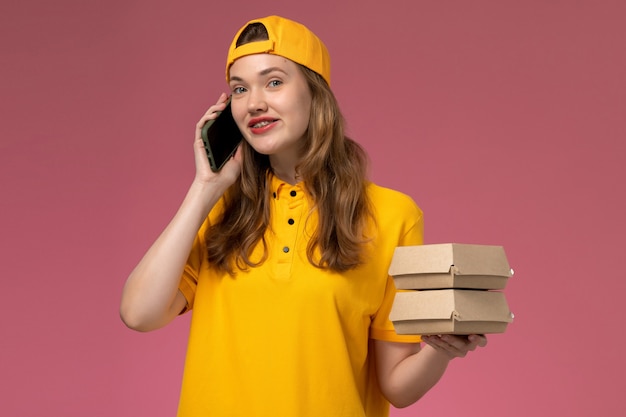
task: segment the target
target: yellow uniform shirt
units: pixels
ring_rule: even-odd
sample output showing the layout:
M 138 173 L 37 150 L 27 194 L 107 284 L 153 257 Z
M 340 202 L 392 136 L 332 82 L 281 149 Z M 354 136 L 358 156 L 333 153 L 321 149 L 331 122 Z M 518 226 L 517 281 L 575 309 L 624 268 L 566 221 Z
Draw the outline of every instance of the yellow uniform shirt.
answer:
M 294 186 L 272 177 L 271 228 L 265 233 L 270 256 L 261 266 L 237 273 L 235 277 L 215 272 L 208 263 L 203 236 L 207 227 L 222 208 L 216 206 L 198 234 L 179 286 L 193 312 L 178 417 L 185 417 L 340 417 L 379 417 L 388 415 L 389 405 L 379 390 L 374 371 L 370 339 L 416 343 L 420 338 L 396 335 L 388 316 L 396 289 L 387 272 L 395 246 L 422 244 L 423 229 L 422 213 L 409 196 L 371 184 L 367 188 L 375 211 L 376 225 L 371 225 L 368 236 L 374 237 L 367 247 L 365 264 L 342 275 L 311 266 L 306 254 L 308 239 L 318 222 L 315 213 L 309 216 L 311 203 L 301 183 Z M 251 260 L 260 259 L 262 248 L 260 244 Z

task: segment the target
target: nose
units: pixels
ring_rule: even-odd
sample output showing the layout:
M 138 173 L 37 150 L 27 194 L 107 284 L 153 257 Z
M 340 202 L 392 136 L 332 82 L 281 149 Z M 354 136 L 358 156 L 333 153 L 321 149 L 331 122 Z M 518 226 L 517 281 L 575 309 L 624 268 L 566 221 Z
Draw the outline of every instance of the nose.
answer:
M 256 113 L 263 112 L 267 110 L 267 104 L 263 92 L 256 89 L 249 92 L 248 99 L 248 113 Z

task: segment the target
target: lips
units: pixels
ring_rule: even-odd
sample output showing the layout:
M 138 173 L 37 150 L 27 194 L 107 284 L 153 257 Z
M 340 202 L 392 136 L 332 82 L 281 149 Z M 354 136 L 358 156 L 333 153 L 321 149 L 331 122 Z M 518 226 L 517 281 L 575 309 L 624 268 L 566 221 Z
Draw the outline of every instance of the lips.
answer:
M 268 125 L 272 122 L 268 120 L 264 120 L 264 121 L 259 122 L 252 125 L 249 127 L 256 128 L 260 128 Z
M 255 118 L 250 120 L 248 124 L 249 127 L 254 128 L 258 128 L 266 126 L 276 121 L 276 119 L 265 117 L 261 118 Z
M 249 121 L 248 126 L 252 132 L 252 133 L 256 134 L 260 134 L 265 132 L 273 127 L 278 120 L 273 118 L 265 117 L 255 118 Z

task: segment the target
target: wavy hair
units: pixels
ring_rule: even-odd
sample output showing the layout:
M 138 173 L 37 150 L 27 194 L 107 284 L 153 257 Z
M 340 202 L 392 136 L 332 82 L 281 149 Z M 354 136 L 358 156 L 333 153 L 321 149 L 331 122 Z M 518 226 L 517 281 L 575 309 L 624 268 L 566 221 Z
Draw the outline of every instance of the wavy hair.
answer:
M 335 97 L 326 81 L 318 74 L 304 66 L 298 65 L 307 81 L 312 97 L 311 112 L 299 163 L 296 169 L 298 178 L 302 181 L 314 204 L 312 209 L 317 212 L 318 226 L 307 246 L 307 257 L 313 266 L 338 272 L 346 271 L 356 267 L 362 263 L 363 247 L 367 241 L 366 228 L 368 221 L 373 220 L 372 210 L 366 193 L 367 181 L 367 157 L 362 147 L 344 134 L 344 120 Z M 206 241 L 209 261 L 213 267 L 232 274 L 234 266 L 244 269 L 261 265 L 269 256 L 264 234 L 270 224 L 270 181 L 272 170 L 268 156 L 257 153 L 247 142 L 242 141 L 243 160 L 241 176 L 224 195 L 224 208 L 221 217 L 207 230 Z M 246 28 L 238 40 L 237 45 L 268 38 L 264 26 L 258 22 Z M 259 244 L 263 245 L 263 257 L 253 261 L 250 257 L 252 250 Z

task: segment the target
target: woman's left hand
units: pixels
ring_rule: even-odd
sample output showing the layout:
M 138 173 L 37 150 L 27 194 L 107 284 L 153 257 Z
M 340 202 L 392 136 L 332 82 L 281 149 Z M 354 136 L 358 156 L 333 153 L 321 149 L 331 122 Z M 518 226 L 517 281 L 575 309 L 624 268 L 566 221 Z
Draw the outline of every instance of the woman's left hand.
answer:
M 483 347 L 487 345 L 487 338 L 483 335 L 478 335 L 475 334 L 467 336 L 447 335 L 440 335 L 422 336 L 422 341 L 437 351 L 446 354 L 451 359 L 458 357 L 465 357 L 469 351 L 473 351 L 478 347 Z

